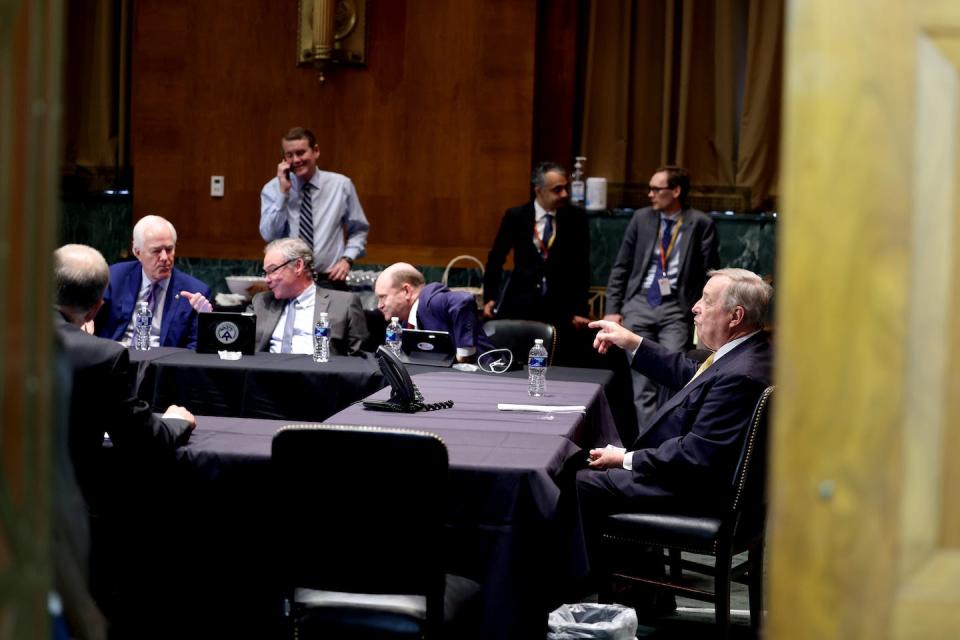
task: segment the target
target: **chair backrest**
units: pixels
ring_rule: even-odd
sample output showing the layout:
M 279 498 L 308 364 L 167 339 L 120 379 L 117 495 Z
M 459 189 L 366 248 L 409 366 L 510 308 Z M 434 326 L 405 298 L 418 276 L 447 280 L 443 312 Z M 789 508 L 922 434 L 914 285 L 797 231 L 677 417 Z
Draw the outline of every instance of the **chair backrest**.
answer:
M 423 432 L 355 426 L 321 425 L 293 425 L 283 428 L 273 437 L 271 463 L 276 484 L 283 580 L 287 588 L 299 587 L 331 591 L 427 595 L 428 608 L 442 606 L 444 586 L 443 543 L 448 462 L 447 449 L 438 436 Z
M 514 367 L 526 365 L 526 357 L 536 338 L 543 339 L 549 358 L 548 363 L 552 363 L 556 345 L 556 331 L 553 325 L 531 320 L 502 319 L 489 321 L 483 325 L 483 330 L 495 347 L 509 349 L 513 355 Z
M 766 477 L 768 430 L 769 416 L 772 409 L 774 386 L 769 386 L 762 393 L 755 408 L 741 451 L 734 475 L 732 489 L 732 512 L 745 511 L 745 520 L 754 524 L 764 518 L 766 499 Z

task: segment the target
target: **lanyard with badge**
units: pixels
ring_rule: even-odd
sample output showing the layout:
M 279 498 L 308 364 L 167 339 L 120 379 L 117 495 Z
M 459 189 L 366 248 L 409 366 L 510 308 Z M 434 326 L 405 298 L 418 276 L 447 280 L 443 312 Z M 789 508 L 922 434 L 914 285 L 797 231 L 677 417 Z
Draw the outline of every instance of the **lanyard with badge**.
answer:
M 556 221 L 554 218 L 553 225 L 553 230 L 546 243 L 545 244 L 535 223 L 534 228 L 534 233 L 535 243 L 539 251 L 545 260 L 547 259 L 549 251 L 553 244 L 557 234 L 556 231 Z M 546 223 L 543 227 L 546 228 Z
M 663 227 L 662 224 L 658 236 L 660 248 L 660 256 L 661 276 L 657 281 L 661 296 L 666 296 L 671 294 L 671 287 L 669 278 L 667 276 L 667 266 L 670 256 L 674 250 L 682 222 L 682 213 L 677 219 L 671 234 L 669 245 L 664 250 L 663 241 Z

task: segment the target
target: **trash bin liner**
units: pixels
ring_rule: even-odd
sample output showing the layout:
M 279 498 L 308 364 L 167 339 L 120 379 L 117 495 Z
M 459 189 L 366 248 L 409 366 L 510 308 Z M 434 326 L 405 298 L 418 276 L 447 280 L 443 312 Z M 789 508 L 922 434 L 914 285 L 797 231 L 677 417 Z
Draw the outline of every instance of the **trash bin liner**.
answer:
M 638 626 L 637 613 L 631 608 L 613 604 L 576 603 L 578 604 L 564 604 L 549 614 L 547 640 L 566 640 L 585 639 L 608 640 L 634 640 Z

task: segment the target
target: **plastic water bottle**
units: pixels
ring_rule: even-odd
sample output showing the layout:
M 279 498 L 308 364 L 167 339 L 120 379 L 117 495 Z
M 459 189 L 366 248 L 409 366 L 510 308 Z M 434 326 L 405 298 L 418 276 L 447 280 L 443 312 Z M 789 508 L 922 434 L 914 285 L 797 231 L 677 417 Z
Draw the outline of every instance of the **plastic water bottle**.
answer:
M 572 174 L 570 186 L 571 190 L 571 204 L 579 207 L 583 207 L 585 203 L 586 193 L 585 181 L 583 167 L 586 157 L 578 156 L 575 160 L 574 170 Z
M 134 349 L 140 351 L 145 351 L 150 349 L 150 338 L 153 316 L 148 304 L 146 301 L 141 301 L 138 306 L 135 317 L 133 341 Z
M 320 363 L 324 363 L 329 362 L 330 348 L 330 330 L 328 312 L 320 312 L 320 318 L 314 327 L 314 340 L 313 361 Z
M 385 346 L 391 349 L 394 353 L 399 355 L 401 348 L 401 338 L 403 330 L 398 317 L 392 317 L 390 322 L 385 331 Z
M 543 340 L 538 338 L 529 353 L 528 362 L 528 395 L 536 397 L 544 396 L 545 392 L 545 380 L 547 365 L 548 354 L 543 344 Z

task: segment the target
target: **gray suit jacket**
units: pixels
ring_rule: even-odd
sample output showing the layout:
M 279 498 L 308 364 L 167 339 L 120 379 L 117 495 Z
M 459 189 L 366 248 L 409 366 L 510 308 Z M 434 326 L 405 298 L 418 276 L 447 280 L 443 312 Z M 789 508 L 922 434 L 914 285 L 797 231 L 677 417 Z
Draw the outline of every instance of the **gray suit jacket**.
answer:
M 368 333 L 365 317 L 359 299 L 354 294 L 317 287 L 314 317 L 314 323 L 318 322 L 321 312 L 327 311 L 331 332 L 331 353 L 335 355 L 348 355 L 358 352 Z M 257 316 L 256 347 L 258 351 L 269 351 L 271 337 L 288 301 L 276 299 L 271 291 L 266 291 L 254 296 L 250 309 Z
M 636 212 L 628 224 L 623 241 L 609 277 L 606 295 L 606 314 L 620 313 L 624 303 L 640 293 L 643 281 L 649 269 L 652 255 L 659 233 L 660 213 L 648 207 Z M 718 239 L 715 224 L 709 216 L 696 209 L 684 209 L 682 231 L 678 245 L 680 267 L 676 294 L 680 305 L 686 312 L 688 320 L 692 319 L 692 307 L 699 298 L 707 278 L 707 270 L 719 268 Z

